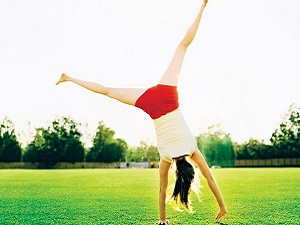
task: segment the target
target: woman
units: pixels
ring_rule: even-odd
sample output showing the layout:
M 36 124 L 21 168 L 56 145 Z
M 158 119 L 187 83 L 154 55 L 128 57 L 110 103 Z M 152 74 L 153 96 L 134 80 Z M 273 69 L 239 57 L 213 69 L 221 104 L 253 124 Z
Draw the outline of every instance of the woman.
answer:
M 204 0 L 201 8 L 195 20 L 178 46 L 172 59 L 170 64 L 157 85 L 148 89 L 136 88 L 116 88 L 108 87 L 92 82 L 85 81 L 73 78 L 63 73 L 57 84 L 63 82 L 70 81 L 87 89 L 139 108 L 148 113 L 153 120 L 156 132 L 157 140 L 157 145 L 160 156 L 159 172 L 160 176 L 159 207 L 159 213 L 160 219 L 158 224 L 168 224 L 166 217 L 166 193 L 168 185 L 168 174 L 172 161 L 176 162 L 177 169 L 176 172 L 177 178 L 172 198 L 177 201 L 179 197 L 181 203 L 187 208 L 189 207 L 188 195 L 189 195 L 191 184 L 194 179 L 194 171 L 193 166 L 185 159 L 187 158 L 198 167 L 205 178 L 219 205 L 219 210 L 215 218 L 218 222 L 224 217 L 227 212 L 221 193 L 215 181 L 203 156 L 198 149 L 195 139 L 191 133 L 179 109 L 177 88 L 178 78 L 186 51 L 193 40 L 196 34 L 203 12 L 208 0 Z

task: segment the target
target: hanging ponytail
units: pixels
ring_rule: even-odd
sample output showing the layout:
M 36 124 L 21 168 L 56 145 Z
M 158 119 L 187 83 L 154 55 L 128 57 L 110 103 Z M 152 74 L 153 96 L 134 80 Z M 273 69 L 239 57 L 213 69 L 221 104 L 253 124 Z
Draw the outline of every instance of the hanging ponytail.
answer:
M 172 196 L 172 197 L 175 201 L 177 204 L 178 198 L 179 196 L 180 200 L 180 201 L 183 205 L 185 207 L 189 210 L 189 201 L 188 197 L 191 189 L 191 184 L 194 180 L 195 172 L 193 167 L 190 163 L 186 161 L 185 156 L 184 158 L 176 160 L 176 180 L 174 190 Z

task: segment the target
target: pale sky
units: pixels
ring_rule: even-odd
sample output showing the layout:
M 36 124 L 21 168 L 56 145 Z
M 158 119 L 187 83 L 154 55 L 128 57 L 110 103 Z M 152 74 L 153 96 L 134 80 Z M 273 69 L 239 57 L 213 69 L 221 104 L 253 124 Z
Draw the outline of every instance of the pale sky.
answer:
M 155 144 L 155 134 L 151 118 L 139 109 L 85 90 L 73 84 L 66 83 L 58 86 L 54 85 L 63 72 L 78 78 L 98 82 L 105 85 L 119 87 L 149 87 L 157 83 L 168 64 L 179 42 L 192 22 L 201 5 L 202 1 L 156 0 L 147 1 L 127 0 L 25 0 L 0 0 L 0 79 L 0 121 L 6 116 L 12 119 L 19 134 L 28 132 L 28 122 L 31 122 L 31 129 L 47 125 L 57 117 L 70 116 L 77 122 L 89 125 L 88 132 L 93 135 L 100 120 L 116 132 L 116 137 L 124 138 L 129 145 L 136 145 L 142 140 Z M 187 52 L 179 82 L 180 107 L 193 134 L 197 135 L 211 125 L 220 123 L 224 131 L 230 134 L 233 140 L 241 143 L 252 138 L 268 141 L 271 135 L 282 121 L 282 117 L 292 103 L 300 105 L 299 77 L 300 69 L 300 0 L 230 0 L 210 0 L 203 15 L 197 36 Z

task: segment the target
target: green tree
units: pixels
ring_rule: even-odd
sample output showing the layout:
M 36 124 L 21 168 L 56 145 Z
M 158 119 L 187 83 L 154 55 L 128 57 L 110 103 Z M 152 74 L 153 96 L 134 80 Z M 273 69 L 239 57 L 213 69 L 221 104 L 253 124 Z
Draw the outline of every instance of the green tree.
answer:
M 273 145 L 275 153 L 278 157 L 287 158 L 300 157 L 300 108 L 298 107 L 294 104 L 292 104 L 289 108 L 287 113 L 285 116 L 283 121 L 275 131 L 272 135 L 271 139 L 270 140 Z
M 208 128 L 208 132 L 206 133 L 201 134 L 197 137 L 197 141 L 199 149 L 202 153 L 210 166 L 215 165 L 217 165 L 225 167 L 229 167 L 234 166 L 234 162 L 235 156 L 233 149 L 233 145 L 231 140 L 230 135 L 221 130 L 221 128 L 219 124 L 212 126 Z
M 99 122 L 96 133 L 93 140 L 93 145 L 87 153 L 86 157 L 86 161 L 93 162 L 114 162 L 118 161 L 123 158 L 124 158 L 126 152 L 128 148 L 128 146 L 125 140 L 117 138 L 117 139 L 114 138 L 115 132 L 104 124 L 103 122 Z
M 150 161 L 159 161 L 160 159 L 160 157 L 157 147 L 153 145 L 148 145 L 147 148 L 147 156 Z
M 127 155 L 127 157 L 128 161 L 135 162 L 141 162 L 146 160 L 155 161 L 159 161 L 160 156 L 159 155 L 157 148 L 153 145 L 148 145 L 146 142 L 142 141 L 141 141 L 139 146 L 137 146 L 131 147 Z
M 263 159 L 274 158 L 274 156 L 272 150 L 272 146 L 266 144 L 262 141 L 261 141 L 254 139 L 250 139 L 249 141 L 245 142 L 242 144 L 237 144 L 235 145 L 236 157 L 238 159 Z
M 59 148 L 58 150 L 59 156 L 59 160 L 63 162 L 80 162 L 84 161 L 84 149 L 83 144 L 80 140 L 82 134 L 79 132 L 78 127 L 80 124 L 75 123 L 75 121 L 68 117 L 69 118 L 63 117 L 65 118 L 55 120 L 52 122 L 51 133 L 56 135 L 56 143 Z
M 21 161 L 22 151 L 20 144 L 17 140 L 15 133 L 14 125 L 12 121 L 7 117 L 5 117 L 5 118 L 0 125 L 0 162 L 19 162 Z
M 78 130 L 79 124 L 75 123 L 71 118 L 62 117 L 64 118 L 54 120 L 51 125 L 46 128 L 37 128 L 36 133 L 33 140 L 27 147 L 23 157 L 24 161 L 32 162 L 36 162 L 43 163 L 50 166 L 55 164 L 58 162 L 77 162 L 84 161 L 84 149 L 83 145 L 80 140 L 81 134 Z

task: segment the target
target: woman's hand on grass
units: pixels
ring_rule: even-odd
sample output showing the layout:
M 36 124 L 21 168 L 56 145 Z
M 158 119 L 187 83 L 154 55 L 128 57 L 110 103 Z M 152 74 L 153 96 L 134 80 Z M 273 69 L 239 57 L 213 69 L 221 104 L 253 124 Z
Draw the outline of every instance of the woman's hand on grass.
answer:
M 225 218 L 227 211 L 226 207 L 220 207 L 220 209 L 218 213 L 217 214 L 216 218 L 214 219 L 218 222 L 222 222 L 220 221 Z

